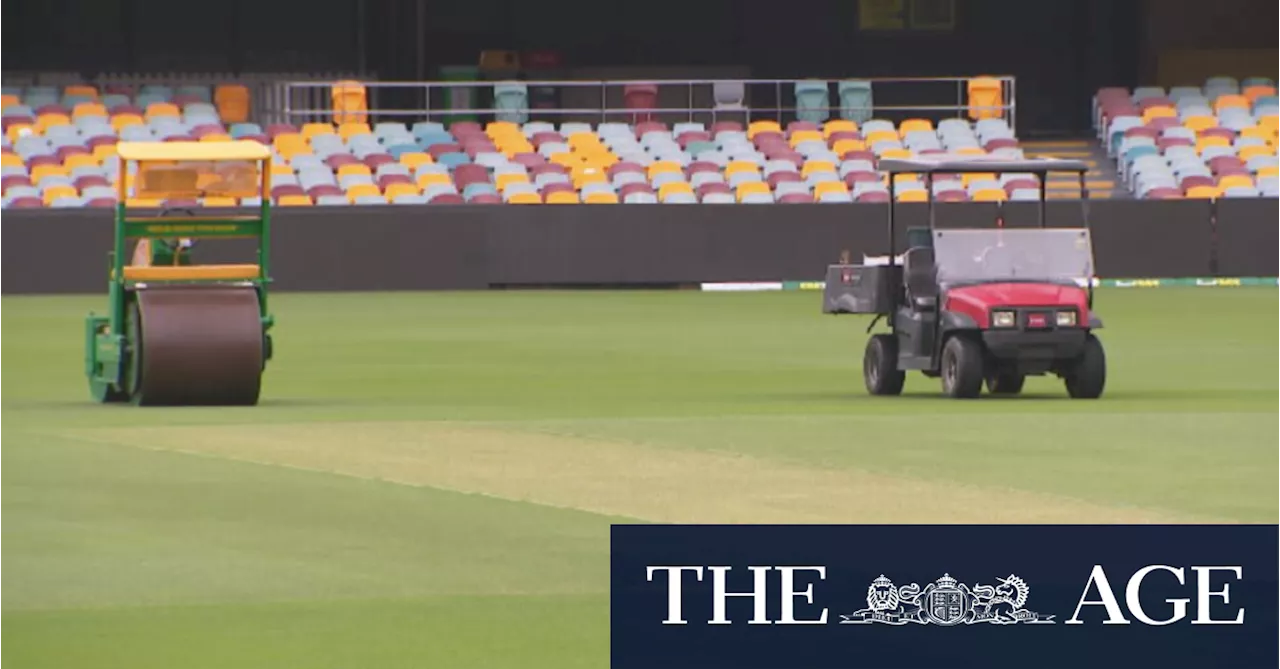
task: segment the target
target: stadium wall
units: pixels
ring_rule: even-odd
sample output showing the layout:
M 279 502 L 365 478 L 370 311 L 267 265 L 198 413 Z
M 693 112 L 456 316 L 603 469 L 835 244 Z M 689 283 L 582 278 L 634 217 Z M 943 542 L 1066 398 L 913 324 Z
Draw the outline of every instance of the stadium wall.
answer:
M 827 264 L 888 251 L 885 204 L 811 205 L 499 206 L 403 206 L 277 209 L 273 217 L 272 272 L 278 289 L 299 291 L 462 290 L 520 286 L 668 286 L 714 282 L 809 281 L 822 279 Z M 1104 278 L 1277 277 L 1280 207 L 1276 198 L 1217 201 L 1105 201 L 1089 202 L 1098 275 Z M 109 210 L 8 210 L 3 222 L 11 243 L 2 252 L 3 294 L 102 293 L 112 235 Z M 940 202 L 935 213 L 938 226 L 995 226 L 996 204 Z M 242 262 L 252 249 L 235 241 L 205 241 L 195 251 L 198 262 Z M 1052 226 L 1079 226 L 1083 218 L 1080 201 L 1048 202 L 1047 221 Z M 906 228 L 928 224 L 926 204 L 899 204 L 897 250 L 901 252 Z M 1037 203 L 1008 203 L 1003 208 L 1005 226 L 1036 225 Z

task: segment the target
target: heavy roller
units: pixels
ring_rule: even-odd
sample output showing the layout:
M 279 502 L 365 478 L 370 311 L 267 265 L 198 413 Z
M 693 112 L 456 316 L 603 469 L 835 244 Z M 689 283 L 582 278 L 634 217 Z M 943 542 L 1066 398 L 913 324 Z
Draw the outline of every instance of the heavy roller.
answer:
M 270 149 L 254 141 L 219 142 L 120 143 L 117 148 L 121 176 L 119 199 L 114 218 L 114 246 L 109 256 L 108 313 L 87 315 L 85 326 L 85 363 L 91 396 L 98 402 L 161 406 L 257 405 L 262 376 L 272 352 L 269 332 L 274 320 L 268 309 L 270 230 Z M 132 167 L 135 198 L 167 200 L 207 197 L 262 197 L 256 213 L 245 215 L 206 215 L 162 209 L 149 215 L 129 206 L 128 183 Z M 243 238 L 257 240 L 255 264 L 191 264 L 190 250 L 195 240 Z M 126 247 L 134 242 L 133 254 L 126 256 Z

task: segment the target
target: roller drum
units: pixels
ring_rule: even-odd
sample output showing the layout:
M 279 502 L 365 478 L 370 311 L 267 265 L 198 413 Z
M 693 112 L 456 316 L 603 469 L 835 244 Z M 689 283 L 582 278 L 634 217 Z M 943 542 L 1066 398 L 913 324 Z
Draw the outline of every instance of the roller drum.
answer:
M 128 327 L 131 353 L 126 378 L 132 400 L 141 405 L 187 405 L 255 405 L 258 400 L 264 361 L 264 340 L 258 294 L 252 287 L 192 286 L 188 287 L 151 287 L 137 290 L 131 303 Z

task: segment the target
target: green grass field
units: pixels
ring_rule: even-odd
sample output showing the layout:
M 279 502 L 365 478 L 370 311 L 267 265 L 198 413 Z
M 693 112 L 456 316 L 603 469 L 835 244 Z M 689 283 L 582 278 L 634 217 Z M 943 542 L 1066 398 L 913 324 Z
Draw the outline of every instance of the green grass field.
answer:
M 817 294 L 551 293 L 279 295 L 276 358 L 268 369 L 262 405 L 243 409 L 151 409 L 91 404 L 82 374 L 82 317 L 106 298 L 4 298 L 3 488 L 3 662 L 7 668 L 538 668 L 605 667 L 608 663 L 608 527 L 615 520 L 721 522 L 1277 522 L 1277 292 L 1273 289 L 1100 290 L 1110 371 L 1107 396 L 1095 402 L 1069 400 L 1056 378 L 1031 379 L 1021 399 L 942 400 L 937 381 L 913 375 L 903 398 L 866 397 L 859 372 L 866 320 L 821 316 Z

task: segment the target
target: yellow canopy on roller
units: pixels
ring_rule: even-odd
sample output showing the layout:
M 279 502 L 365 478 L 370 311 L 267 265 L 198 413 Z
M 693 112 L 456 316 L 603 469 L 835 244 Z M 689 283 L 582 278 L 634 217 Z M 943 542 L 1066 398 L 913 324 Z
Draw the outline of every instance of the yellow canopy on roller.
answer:
M 255 141 L 247 140 L 238 140 L 229 142 L 122 142 L 117 144 L 117 154 L 126 160 L 137 161 L 209 161 L 264 160 L 269 159 L 271 155 L 269 148 Z

